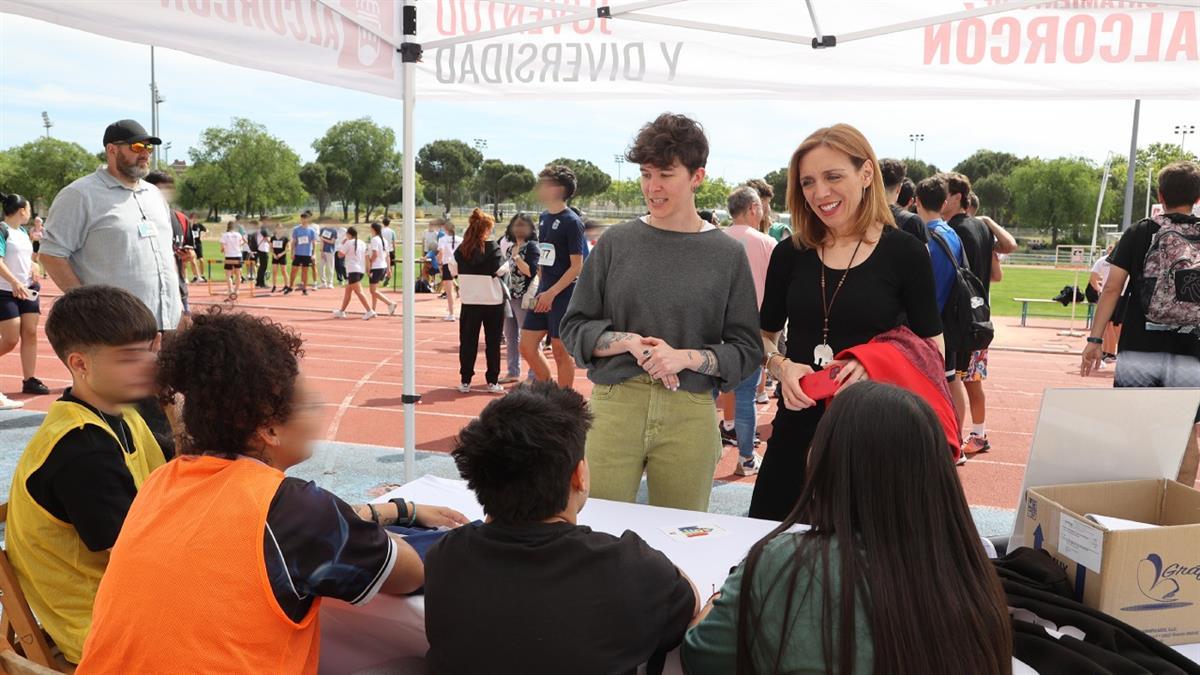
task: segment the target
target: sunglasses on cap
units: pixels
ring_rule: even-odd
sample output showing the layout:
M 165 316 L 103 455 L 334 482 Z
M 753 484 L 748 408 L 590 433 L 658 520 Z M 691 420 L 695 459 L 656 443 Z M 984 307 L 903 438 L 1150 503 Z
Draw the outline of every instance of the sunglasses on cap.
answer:
M 153 153 L 156 146 L 153 144 L 141 142 L 127 143 L 121 142 L 123 143 L 115 143 L 118 145 L 127 145 L 134 153 Z

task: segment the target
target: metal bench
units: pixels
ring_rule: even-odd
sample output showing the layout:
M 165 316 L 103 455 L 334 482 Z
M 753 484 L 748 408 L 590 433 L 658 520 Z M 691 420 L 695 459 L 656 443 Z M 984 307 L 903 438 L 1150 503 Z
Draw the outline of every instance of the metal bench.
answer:
M 1012 298 L 1016 302 L 1021 302 L 1020 326 L 1025 328 L 1028 316 L 1058 316 L 1042 314 L 1044 315 L 1031 314 L 1029 311 L 1029 304 L 1035 303 L 1062 304 L 1053 300 L 1038 298 Z M 1090 303 L 1081 303 L 1086 305 L 1087 308 L 1085 328 L 1090 328 L 1094 317 L 1095 305 Z

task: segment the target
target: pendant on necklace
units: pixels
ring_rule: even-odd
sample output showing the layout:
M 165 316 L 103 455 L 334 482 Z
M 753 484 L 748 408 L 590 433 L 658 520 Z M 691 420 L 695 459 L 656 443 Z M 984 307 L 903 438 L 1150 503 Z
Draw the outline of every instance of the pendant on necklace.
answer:
M 822 367 L 831 364 L 834 360 L 834 353 L 831 347 L 827 343 L 823 343 L 814 347 L 813 355 L 814 359 L 813 362 L 815 366 Z

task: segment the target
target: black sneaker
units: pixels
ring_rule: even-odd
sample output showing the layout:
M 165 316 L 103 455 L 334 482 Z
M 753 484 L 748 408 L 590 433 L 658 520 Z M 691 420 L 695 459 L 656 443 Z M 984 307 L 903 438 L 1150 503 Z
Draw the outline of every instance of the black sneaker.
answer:
M 46 395 L 50 393 L 49 388 L 41 381 L 36 376 L 23 380 L 22 389 L 22 393 L 36 395 Z
M 283 290 L 283 295 L 287 295 L 291 293 L 292 293 L 293 289 L 290 287 L 285 287 Z
M 303 288 L 301 289 L 302 295 L 307 296 L 308 294 L 308 290 L 307 288 Z
M 726 429 L 723 424 L 719 423 L 722 443 L 726 445 L 736 445 L 737 441 L 737 436 L 734 428 Z

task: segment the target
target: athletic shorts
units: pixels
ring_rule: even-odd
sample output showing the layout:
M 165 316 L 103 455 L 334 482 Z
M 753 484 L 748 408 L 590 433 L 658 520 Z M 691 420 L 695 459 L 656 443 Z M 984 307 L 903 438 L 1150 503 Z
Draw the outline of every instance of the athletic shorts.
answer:
M 253 262 L 253 254 L 250 252 L 242 252 L 242 260 L 245 262 Z
M 225 258 L 224 269 L 228 271 L 242 268 L 243 262 L 242 258 Z
M 309 268 L 313 267 L 313 260 L 312 256 L 307 256 L 295 255 L 293 259 L 293 267 Z
M 29 314 L 40 314 L 40 298 L 31 300 L 27 299 L 23 300 L 16 299 L 10 291 L 6 291 L 0 290 L 0 321 L 5 321 L 18 318 L 22 315 Z M 30 286 L 30 290 L 40 290 L 40 285 L 35 283 Z
M 443 282 L 449 281 L 453 281 L 457 278 L 454 272 L 454 268 L 447 264 L 441 266 L 441 276 Z
M 538 313 L 532 310 L 527 311 L 522 329 L 540 332 L 545 331 L 551 338 L 556 339 L 560 338 L 560 326 L 573 293 L 574 286 L 572 285 L 555 298 L 550 310 L 545 313 Z
M 348 283 L 352 284 L 359 283 L 363 278 L 365 274 L 357 272 L 352 272 L 347 274 L 347 279 Z
M 964 382 L 981 382 L 987 380 L 988 358 L 988 349 L 976 351 L 971 353 L 965 364 L 961 363 L 963 359 L 959 358 L 958 370 L 960 379 Z
M 958 376 L 958 358 L 956 352 L 950 351 L 946 351 L 944 358 L 944 364 L 945 374 L 947 382 L 953 382 L 957 380 Z
M 369 283 L 374 284 L 378 284 L 383 282 L 387 274 L 387 269 L 370 269 Z
M 287 266 L 288 259 L 287 259 L 286 255 L 281 257 L 273 257 L 272 260 L 273 264 L 277 266 Z

